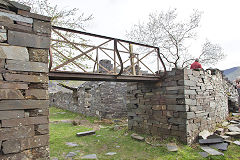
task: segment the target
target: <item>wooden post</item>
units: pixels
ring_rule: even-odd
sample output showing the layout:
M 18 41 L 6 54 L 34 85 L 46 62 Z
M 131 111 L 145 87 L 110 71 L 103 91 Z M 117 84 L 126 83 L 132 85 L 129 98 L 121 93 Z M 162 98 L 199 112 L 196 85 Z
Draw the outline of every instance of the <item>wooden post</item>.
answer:
M 135 54 L 133 52 L 133 48 L 132 44 L 129 43 L 129 49 L 130 57 L 130 61 L 132 69 L 132 74 L 135 75 L 136 75 L 135 65 L 134 62 L 134 57 L 136 57 L 132 54 Z

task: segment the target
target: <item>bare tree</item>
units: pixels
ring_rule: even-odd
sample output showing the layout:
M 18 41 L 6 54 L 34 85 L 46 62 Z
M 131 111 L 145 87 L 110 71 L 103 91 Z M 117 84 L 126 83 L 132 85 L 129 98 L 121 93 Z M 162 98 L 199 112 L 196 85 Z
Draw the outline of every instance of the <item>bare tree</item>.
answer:
M 60 8 L 57 4 L 53 4 L 48 1 L 50 0 L 15 0 L 18 2 L 22 3 L 31 7 L 31 12 L 47 16 L 52 17 L 51 22 L 52 25 L 79 30 L 85 30 L 85 29 L 89 22 L 93 19 L 92 15 L 85 16 L 84 13 L 80 13 L 79 9 L 75 8 L 70 9 L 66 8 Z M 54 64 L 52 65 L 56 66 L 67 60 L 66 56 L 67 57 L 70 58 L 74 57 L 77 53 L 79 53 L 72 45 L 55 41 L 52 41 L 51 45 L 50 46 L 58 50 L 52 50 L 54 59 Z M 61 32 L 66 38 L 77 43 L 86 43 L 86 40 L 80 37 L 79 35 L 67 32 Z M 76 64 L 83 67 L 83 68 L 88 66 L 84 66 L 81 62 L 85 60 L 86 58 L 87 57 L 83 56 L 81 58 L 75 61 L 75 64 Z M 52 39 L 58 40 L 62 39 L 58 36 L 57 36 L 53 31 L 52 34 Z M 71 65 L 64 68 L 65 69 L 76 69 L 76 65 L 71 64 Z M 63 53 L 66 57 L 59 55 L 59 53 L 57 52 Z
M 152 45 L 159 47 L 162 56 L 167 63 L 169 67 L 185 67 L 189 65 L 189 63 L 195 58 L 190 54 L 188 52 L 188 45 L 190 41 L 195 39 L 197 35 L 197 29 L 198 29 L 202 13 L 195 9 L 190 16 L 189 20 L 179 21 L 178 22 L 176 9 L 171 9 L 166 12 L 155 13 L 151 13 L 147 22 L 145 23 L 140 23 L 132 27 L 131 31 L 127 32 L 127 37 L 135 41 Z M 208 41 L 203 46 L 202 54 L 199 56 L 201 63 L 208 64 L 212 64 L 212 62 L 216 63 L 224 57 L 221 47 L 219 45 L 215 45 Z

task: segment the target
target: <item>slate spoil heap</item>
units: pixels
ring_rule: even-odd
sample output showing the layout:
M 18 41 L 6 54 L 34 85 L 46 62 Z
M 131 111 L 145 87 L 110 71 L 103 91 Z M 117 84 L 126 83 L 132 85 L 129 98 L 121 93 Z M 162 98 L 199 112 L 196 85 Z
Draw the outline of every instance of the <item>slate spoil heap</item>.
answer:
M 18 160 L 22 159 L 26 160 L 39 159 L 49 159 L 49 122 L 48 117 L 49 113 L 48 108 L 49 104 L 48 89 L 48 53 L 50 45 L 51 28 L 50 17 L 41 16 L 36 14 L 30 13 L 30 7 L 12 1 L 0 0 L 0 68 L 1 72 L 0 77 L 0 160 Z
M 210 133 L 209 131 L 205 130 L 199 133 L 199 141 L 200 147 L 204 152 L 200 152 L 199 154 L 204 157 L 206 157 L 209 155 L 223 155 L 225 154 L 221 152 L 223 151 L 226 151 L 228 149 L 228 145 L 231 143 L 233 143 L 239 146 L 240 146 L 240 141 L 232 141 L 236 138 L 240 138 L 240 113 L 232 113 L 233 117 L 229 117 L 228 120 L 228 121 L 223 122 L 220 128 L 219 129 L 218 127 L 214 133 Z

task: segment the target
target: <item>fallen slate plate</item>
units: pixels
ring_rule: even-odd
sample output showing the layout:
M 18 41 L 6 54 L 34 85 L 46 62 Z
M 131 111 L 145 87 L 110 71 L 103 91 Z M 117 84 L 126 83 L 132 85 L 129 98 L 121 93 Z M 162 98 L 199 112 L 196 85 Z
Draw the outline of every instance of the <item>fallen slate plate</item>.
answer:
M 168 151 L 173 152 L 179 151 L 178 150 L 178 148 L 176 144 L 174 143 L 170 143 L 166 145 L 168 150 Z
M 206 138 L 214 133 L 211 133 L 207 130 L 203 130 L 203 131 L 199 133 L 199 136 L 203 138 L 204 139 L 208 139 Z
M 95 131 L 87 131 L 85 132 L 80 132 L 75 135 L 79 136 L 85 136 L 95 134 Z
M 218 144 L 214 144 L 208 145 L 212 148 L 215 148 L 222 151 L 226 151 L 228 148 L 228 143 L 216 143 Z
M 226 135 L 233 136 L 239 136 L 240 134 L 240 132 L 225 132 Z
M 240 141 L 234 141 L 233 143 L 239 146 L 240 146 Z
M 230 123 L 233 124 L 239 124 L 239 122 L 234 120 L 231 120 Z
M 131 136 L 132 138 L 140 141 L 144 141 L 145 138 L 141 136 L 140 136 L 137 134 L 133 133 Z
M 223 153 L 219 152 L 218 151 L 211 148 L 207 146 L 200 146 L 200 148 L 211 155 L 225 155 Z
M 65 144 L 68 146 L 72 147 L 76 147 L 80 145 L 77 144 L 72 142 L 66 142 Z
M 77 155 L 75 152 L 69 152 L 66 156 L 66 158 L 71 157 L 69 158 L 73 157 Z
M 228 129 L 232 132 L 240 132 L 240 128 L 236 126 L 228 126 Z
M 109 152 L 104 155 L 107 155 L 111 156 L 117 154 L 116 152 L 115 152 Z
M 208 157 L 209 154 L 206 152 L 199 152 L 200 155 L 205 158 Z
M 86 155 L 82 157 L 80 158 L 82 159 L 97 159 L 97 155 L 95 154 L 88 154 L 90 155 Z
M 221 143 L 223 142 L 223 138 L 215 138 L 211 139 L 199 139 L 199 143 L 202 144 L 208 144 Z
M 240 113 L 232 113 L 233 116 L 240 116 Z

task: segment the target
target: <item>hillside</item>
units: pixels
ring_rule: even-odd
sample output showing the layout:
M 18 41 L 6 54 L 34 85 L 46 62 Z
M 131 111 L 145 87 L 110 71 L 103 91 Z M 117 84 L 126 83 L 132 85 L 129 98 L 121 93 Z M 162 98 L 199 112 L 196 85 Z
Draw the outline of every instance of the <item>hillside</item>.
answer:
M 240 76 L 240 67 L 234 67 L 223 71 L 223 74 L 227 77 L 229 77 L 227 78 L 231 81 L 234 81 L 236 78 Z

